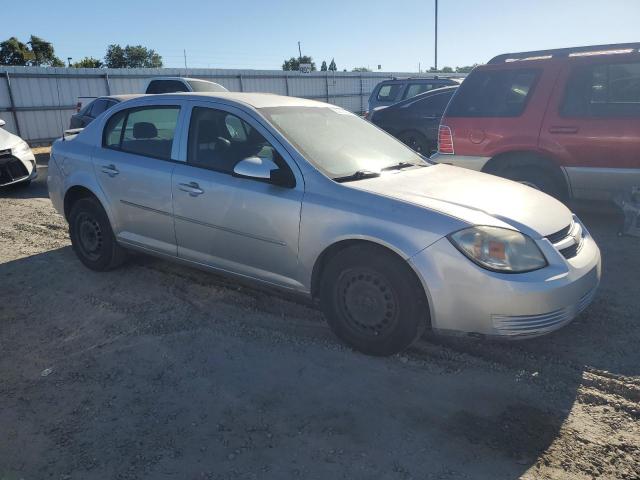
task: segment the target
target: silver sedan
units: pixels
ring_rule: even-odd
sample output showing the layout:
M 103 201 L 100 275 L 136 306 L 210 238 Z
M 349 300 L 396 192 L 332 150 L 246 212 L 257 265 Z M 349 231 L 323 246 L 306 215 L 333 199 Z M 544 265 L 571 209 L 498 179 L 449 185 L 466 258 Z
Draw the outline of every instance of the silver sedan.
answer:
M 73 247 L 80 260 L 92 270 L 109 270 L 120 264 L 131 249 L 296 292 L 318 300 L 333 331 L 346 343 L 368 354 L 389 355 L 406 348 L 428 328 L 436 331 L 517 338 L 541 335 L 567 324 L 589 304 L 598 286 L 601 270 L 599 249 L 584 225 L 562 203 L 534 189 L 504 179 L 446 165 L 435 165 L 371 124 L 338 107 L 314 101 L 266 94 L 219 92 L 145 96 L 116 105 L 75 136 L 54 142 L 48 178 L 51 201 L 68 222 Z

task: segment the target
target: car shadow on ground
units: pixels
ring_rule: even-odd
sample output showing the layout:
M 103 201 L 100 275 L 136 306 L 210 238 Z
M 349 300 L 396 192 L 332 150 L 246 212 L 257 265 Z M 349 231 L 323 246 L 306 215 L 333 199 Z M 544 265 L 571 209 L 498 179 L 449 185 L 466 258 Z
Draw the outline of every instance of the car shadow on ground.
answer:
M 579 402 L 606 405 L 614 388 L 623 414 L 632 406 L 618 377 L 640 374 L 638 346 L 640 325 L 634 320 L 640 301 L 629 275 L 640 270 L 637 239 L 617 238 L 606 220 L 592 232 L 603 248 L 605 271 L 601 290 L 591 308 L 565 329 L 542 339 L 513 343 L 441 338 L 424 339 L 404 355 L 383 359 L 363 356 L 339 345 L 315 309 L 263 291 L 240 286 L 216 276 L 147 257 L 136 257 L 120 270 L 100 274 L 84 269 L 67 246 L 0 265 L 0 338 L 4 346 L 0 362 L 4 380 L 0 385 L 0 423 L 7 434 L 0 438 L 1 476 L 92 478 L 225 478 L 230 475 L 240 478 L 517 478 L 526 473 L 535 479 L 539 467 L 549 461 L 570 476 L 577 463 L 601 454 L 584 439 L 577 448 L 570 434 L 561 433 Z

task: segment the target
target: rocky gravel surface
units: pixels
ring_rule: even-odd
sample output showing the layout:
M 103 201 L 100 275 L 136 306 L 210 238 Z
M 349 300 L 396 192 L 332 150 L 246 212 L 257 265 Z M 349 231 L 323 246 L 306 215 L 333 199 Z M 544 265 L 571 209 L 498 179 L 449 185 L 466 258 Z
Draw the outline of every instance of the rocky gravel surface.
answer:
M 602 286 L 591 307 L 570 325 L 545 338 L 513 343 L 427 336 L 405 354 L 385 359 L 366 357 L 345 347 L 335 340 L 316 308 L 272 292 L 241 285 L 223 278 L 147 257 L 134 255 L 122 269 L 101 274 L 84 269 L 70 248 L 65 220 L 55 213 L 46 195 L 46 164 L 42 164 L 40 180 L 29 188 L 0 191 L 0 479 L 341 479 L 549 479 L 640 479 L 640 240 L 616 235 L 618 219 L 610 213 L 579 212 L 603 250 L 604 270 Z

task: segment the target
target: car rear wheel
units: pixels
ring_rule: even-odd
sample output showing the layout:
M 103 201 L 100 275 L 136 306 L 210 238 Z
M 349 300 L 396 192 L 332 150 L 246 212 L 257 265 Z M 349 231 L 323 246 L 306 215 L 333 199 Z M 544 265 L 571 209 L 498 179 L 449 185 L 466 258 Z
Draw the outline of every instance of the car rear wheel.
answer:
M 83 264 L 92 270 L 101 271 L 110 270 L 117 267 L 124 261 L 126 254 L 125 250 L 117 243 L 107 215 L 100 203 L 95 198 L 82 198 L 73 205 L 69 217 L 69 233 L 74 251 Z
M 356 245 L 340 251 L 328 263 L 322 278 L 321 295 L 321 304 L 329 325 L 336 335 L 345 342 L 361 352 L 372 355 L 385 356 L 397 353 L 408 347 L 422 335 L 429 321 L 427 304 L 423 290 L 409 266 L 399 258 L 381 248 L 362 245 Z
M 398 138 L 404 143 L 411 148 L 416 151 L 424 155 L 429 155 L 431 150 L 430 144 L 426 137 L 422 134 L 416 131 L 408 131 L 400 134 Z
M 552 172 L 544 168 L 533 166 L 512 167 L 505 171 L 502 176 L 539 190 L 561 200 L 563 196 L 562 189 Z

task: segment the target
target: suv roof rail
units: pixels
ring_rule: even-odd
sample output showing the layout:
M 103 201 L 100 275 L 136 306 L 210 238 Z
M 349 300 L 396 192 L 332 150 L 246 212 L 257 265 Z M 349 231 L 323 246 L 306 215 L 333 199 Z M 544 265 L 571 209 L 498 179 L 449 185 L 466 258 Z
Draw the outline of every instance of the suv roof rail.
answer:
M 545 59 L 555 57 L 567 57 L 573 54 L 589 54 L 626 53 L 627 50 L 640 50 L 640 43 L 622 43 L 618 44 L 612 44 L 585 46 L 522 52 L 501 54 L 494 57 L 487 64 L 496 64 L 511 61 L 534 59 Z

